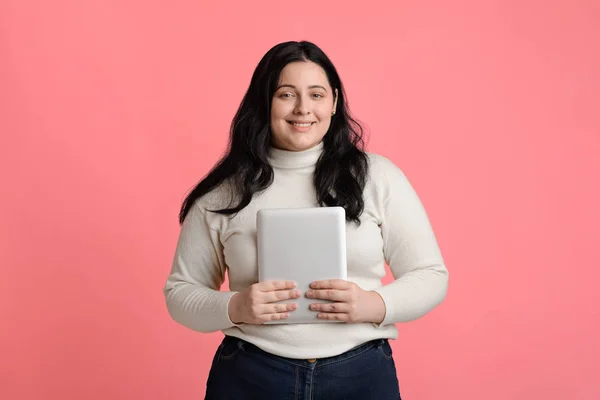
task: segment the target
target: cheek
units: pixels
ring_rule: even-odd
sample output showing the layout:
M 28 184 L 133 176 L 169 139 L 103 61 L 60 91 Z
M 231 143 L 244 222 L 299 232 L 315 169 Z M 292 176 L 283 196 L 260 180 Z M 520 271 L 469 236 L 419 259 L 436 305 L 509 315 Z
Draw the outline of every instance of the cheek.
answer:
M 319 118 L 324 119 L 330 119 L 332 116 L 332 112 L 334 107 L 333 102 L 325 101 L 324 101 L 319 104 L 319 108 L 314 111 L 318 114 Z
M 279 102 L 273 102 L 271 110 L 271 121 L 276 122 L 285 118 L 289 113 L 289 106 L 286 105 Z
M 321 108 L 323 109 L 319 109 L 317 113 L 316 112 L 317 117 L 321 123 L 327 123 L 331 118 L 331 112 L 329 108 Z

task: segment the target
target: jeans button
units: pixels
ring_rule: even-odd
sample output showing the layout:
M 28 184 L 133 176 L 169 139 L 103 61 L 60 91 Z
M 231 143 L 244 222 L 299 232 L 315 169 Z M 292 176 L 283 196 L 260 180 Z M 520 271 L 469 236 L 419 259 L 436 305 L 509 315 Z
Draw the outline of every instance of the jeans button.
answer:
M 318 360 L 314 359 L 308 359 L 307 361 L 310 363 L 314 363 Z

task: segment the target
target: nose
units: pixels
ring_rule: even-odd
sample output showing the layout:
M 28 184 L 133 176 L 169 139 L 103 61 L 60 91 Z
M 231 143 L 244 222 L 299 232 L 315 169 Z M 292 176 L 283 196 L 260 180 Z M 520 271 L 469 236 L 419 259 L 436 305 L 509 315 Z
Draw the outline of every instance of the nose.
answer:
M 307 106 L 307 102 L 304 100 L 302 96 L 299 96 L 294 109 L 294 114 L 299 115 L 305 115 L 310 113 Z

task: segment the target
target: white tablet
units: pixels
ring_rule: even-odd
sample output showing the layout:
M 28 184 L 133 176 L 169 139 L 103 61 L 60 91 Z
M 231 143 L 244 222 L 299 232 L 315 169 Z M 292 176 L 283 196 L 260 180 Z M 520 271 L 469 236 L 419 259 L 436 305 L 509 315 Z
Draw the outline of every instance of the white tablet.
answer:
M 325 300 L 308 299 L 304 295 L 313 281 L 328 279 L 347 279 L 345 210 L 341 207 L 318 207 L 310 208 L 261 209 L 257 214 L 257 244 L 259 281 L 272 280 L 290 280 L 296 282 L 298 288 L 302 293 L 301 298 L 282 301 L 282 303 L 296 302 L 298 306 L 287 319 L 269 322 L 271 324 L 311 323 L 330 323 L 338 321 L 321 320 L 316 317 L 317 312 L 309 309 L 309 304 L 317 302 L 329 302 Z

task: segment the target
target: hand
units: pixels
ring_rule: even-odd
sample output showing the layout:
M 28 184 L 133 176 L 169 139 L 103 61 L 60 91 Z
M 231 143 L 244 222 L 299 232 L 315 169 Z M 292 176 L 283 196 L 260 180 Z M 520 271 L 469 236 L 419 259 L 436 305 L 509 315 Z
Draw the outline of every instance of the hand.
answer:
M 290 281 L 267 281 L 258 283 L 252 285 L 243 291 L 235 294 L 230 299 L 228 312 L 230 320 L 235 324 L 245 323 L 250 324 L 262 324 L 269 321 L 285 319 L 289 316 L 289 312 L 294 310 L 298 307 L 296 303 L 279 304 L 270 304 L 278 301 L 300 297 L 300 291 L 295 289 L 295 283 Z
M 385 317 L 385 303 L 378 293 L 364 290 L 354 283 L 344 280 L 326 280 L 322 281 L 313 282 L 310 286 L 312 290 L 307 291 L 306 298 L 330 300 L 334 302 L 328 303 L 314 303 L 310 305 L 310 310 L 319 311 L 318 318 L 321 319 L 336 320 L 353 323 L 364 322 L 368 322 L 381 323 Z

